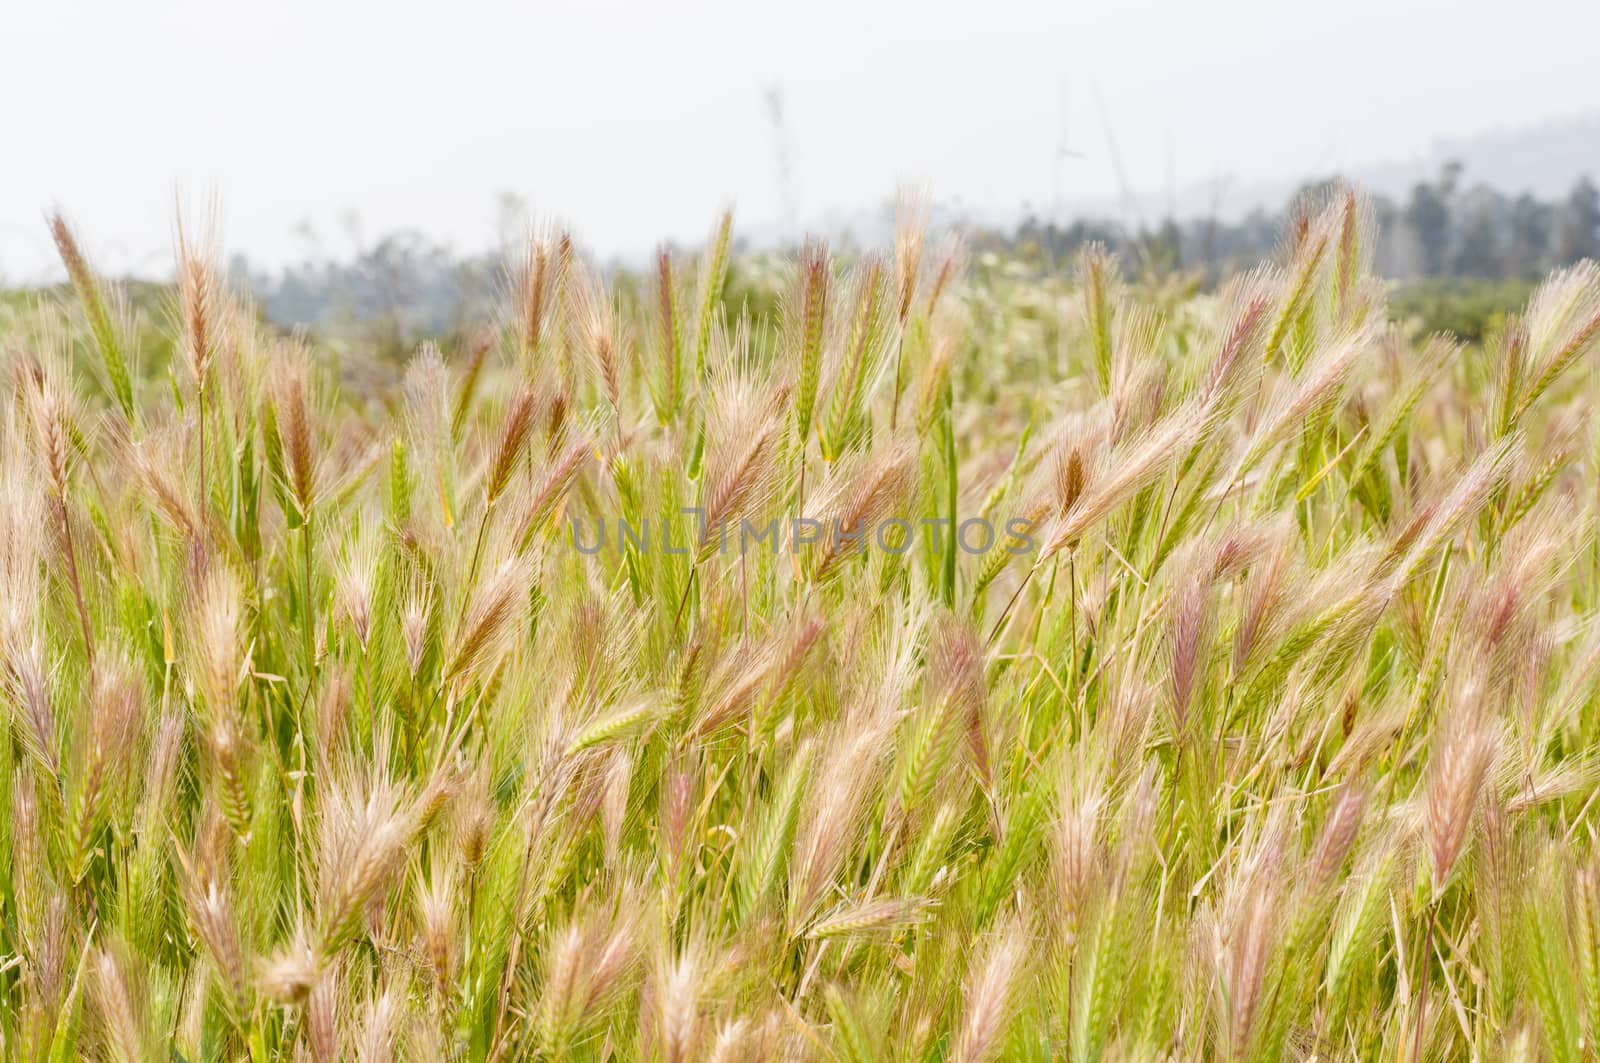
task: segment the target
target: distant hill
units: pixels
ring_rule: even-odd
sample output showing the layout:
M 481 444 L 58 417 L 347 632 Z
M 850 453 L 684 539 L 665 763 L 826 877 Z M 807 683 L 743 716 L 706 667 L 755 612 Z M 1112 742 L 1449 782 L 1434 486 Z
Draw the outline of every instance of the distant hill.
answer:
M 1447 162 L 1462 163 L 1461 182 L 1467 186 L 1483 183 L 1512 196 L 1527 192 L 1544 199 L 1561 199 L 1580 177 L 1587 175 L 1600 180 L 1600 112 L 1521 127 L 1497 129 L 1467 136 L 1437 139 L 1426 156 L 1408 161 L 1377 161 L 1341 175 L 1373 193 L 1402 201 L 1417 182 L 1435 180 Z M 1218 212 L 1224 216 L 1241 216 L 1255 209 L 1276 210 L 1300 187 L 1303 179 L 1282 179 L 1229 187 Z M 1191 186 L 1179 194 L 1179 216 L 1203 216 L 1212 209 L 1213 186 L 1204 184 Z
M 1470 135 L 1437 139 L 1425 155 L 1409 160 L 1377 160 L 1344 173 L 1307 173 L 1249 182 L 1225 178 L 1182 185 L 1171 198 L 1179 221 L 1212 217 L 1235 222 L 1256 211 L 1276 214 L 1307 182 L 1339 175 L 1372 193 L 1403 202 L 1417 182 L 1436 180 L 1447 162 L 1462 163 L 1462 187 L 1484 184 L 1513 197 L 1527 191 L 1539 199 L 1561 200 L 1580 177 L 1587 175 L 1600 181 L 1600 112 L 1548 120 L 1523 127 L 1494 129 Z M 871 207 L 837 208 L 819 212 L 805 222 L 803 229 L 860 245 L 880 245 L 893 238 L 893 206 L 880 204 Z M 1064 203 L 1054 218 L 1059 224 L 1079 219 L 1113 219 L 1153 225 L 1162 221 L 1170 195 L 1166 191 L 1134 189 L 1131 199 L 1137 211 L 1116 198 L 1083 199 Z M 1024 204 L 1004 210 L 972 210 L 948 204 L 935 207 L 932 221 L 1002 230 L 1016 228 L 1030 213 Z M 751 245 L 761 247 L 783 244 L 787 234 L 777 225 L 745 225 L 742 234 Z
M 1206 217 L 1214 212 L 1219 218 L 1236 220 L 1256 210 L 1276 212 L 1310 179 L 1339 175 L 1374 194 L 1402 201 L 1418 182 L 1435 180 L 1448 162 L 1462 163 L 1461 182 L 1466 186 L 1485 184 L 1513 197 L 1526 191 L 1541 199 L 1562 199 L 1580 177 L 1587 175 L 1600 180 L 1600 113 L 1592 113 L 1520 127 L 1496 129 L 1466 136 L 1437 139 L 1427 154 L 1417 159 L 1376 161 L 1339 174 L 1308 174 L 1252 182 L 1222 181 L 1197 182 L 1178 189 L 1175 212 L 1180 219 Z M 1069 217 L 1119 217 L 1122 209 L 1117 201 L 1071 204 L 1066 212 Z M 1149 191 L 1134 194 L 1150 222 L 1166 195 Z
M 1483 182 L 1516 194 L 1526 191 L 1545 198 L 1564 195 L 1578 177 L 1585 175 L 1600 179 L 1600 112 L 1515 130 L 1497 130 L 1466 138 L 1441 140 L 1435 144 L 1434 161 L 1459 160 L 1465 165 L 1464 174 L 1469 183 Z

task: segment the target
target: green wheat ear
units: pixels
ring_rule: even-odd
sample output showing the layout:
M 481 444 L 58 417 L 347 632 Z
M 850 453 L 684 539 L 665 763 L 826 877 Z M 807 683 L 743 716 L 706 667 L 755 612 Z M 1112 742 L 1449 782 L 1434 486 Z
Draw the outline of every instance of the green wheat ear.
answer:
M 789 849 L 800 815 L 800 806 L 811 772 L 811 752 L 807 747 L 791 761 L 771 795 L 758 826 L 741 855 L 738 895 L 741 918 L 749 918 L 764 901 L 768 900 L 785 873 L 784 858 Z
M 96 279 L 65 220 L 58 214 L 51 217 L 50 224 L 53 237 L 75 293 L 85 314 L 113 394 L 124 415 L 132 422 L 136 413 L 130 375 L 121 344 Z
M 451 437 L 459 444 L 461 435 L 476 398 L 480 377 L 492 345 L 492 338 L 484 337 L 474 343 L 459 389 L 451 420 Z
M 1108 1035 L 1113 1011 L 1112 999 L 1125 974 L 1126 958 L 1122 938 L 1127 929 L 1126 921 L 1113 904 L 1107 904 L 1095 919 L 1080 942 L 1072 992 L 1072 1026 L 1070 1034 L 1073 1058 L 1095 1063 L 1101 1058 Z
M 396 529 L 403 529 L 411 521 L 411 497 L 412 485 L 406 444 L 403 439 L 396 437 L 391 444 L 388 477 L 388 517 L 392 527 Z
M 835 461 L 860 440 L 866 429 L 864 410 L 869 386 L 878 369 L 890 320 L 889 273 L 883 261 L 873 257 L 860 272 L 850 326 L 843 353 L 843 361 L 833 382 L 828 413 L 819 436 L 822 455 L 828 461 Z
M 726 281 L 732 222 L 732 211 L 723 212 L 705 255 L 700 280 L 700 297 L 695 329 L 696 342 L 695 365 L 699 378 L 704 379 L 707 372 L 707 355 L 717 317 L 717 310 Z
M 831 266 L 825 249 L 820 245 L 809 245 L 803 253 L 800 265 L 799 306 L 796 315 L 799 321 L 799 373 L 795 404 L 796 434 L 803 452 L 810 438 L 820 378 L 824 337 L 827 320 Z
M 1109 395 L 1113 365 L 1112 328 L 1114 309 L 1112 290 L 1116 282 L 1116 259 L 1107 254 L 1101 245 L 1090 245 L 1083 253 L 1080 268 L 1080 279 L 1091 345 L 1092 360 L 1096 381 L 1102 395 Z
M 658 333 L 658 345 L 662 361 L 662 379 L 658 389 L 659 394 L 658 417 L 662 423 L 671 423 L 675 418 L 681 402 L 683 383 L 683 342 L 677 288 L 673 273 L 671 253 L 663 247 L 657 254 L 654 287 Z

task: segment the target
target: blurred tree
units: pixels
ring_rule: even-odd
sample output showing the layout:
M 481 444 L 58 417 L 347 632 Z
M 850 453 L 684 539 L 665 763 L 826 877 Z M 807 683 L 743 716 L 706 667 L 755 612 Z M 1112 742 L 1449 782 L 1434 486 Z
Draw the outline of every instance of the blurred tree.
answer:
M 1183 268 L 1182 245 L 1182 230 L 1176 221 L 1169 216 L 1154 232 L 1145 234 L 1142 241 L 1144 263 L 1152 272 L 1163 273 L 1175 272 Z
M 1575 184 L 1563 209 L 1557 240 L 1556 258 L 1560 264 L 1569 264 L 1582 259 L 1600 259 L 1600 191 L 1589 177 L 1585 176 Z
M 1424 272 L 1430 276 L 1442 273 L 1449 247 L 1451 218 L 1448 198 L 1454 187 L 1455 173 L 1447 167 L 1446 174 L 1437 185 L 1422 181 L 1414 186 L 1405 213 L 1405 221 L 1415 235 L 1422 254 Z
M 1500 238 L 1494 215 L 1495 206 L 1493 193 L 1485 187 L 1474 191 L 1475 205 L 1471 208 L 1453 257 L 1453 272 L 1459 276 L 1499 278 L 1503 267 L 1503 255 Z
M 1524 192 L 1510 205 L 1508 223 L 1508 244 L 1506 248 L 1503 275 L 1513 277 L 1530 278 L 1543 271 L 1550 248 L 1552 208 Z

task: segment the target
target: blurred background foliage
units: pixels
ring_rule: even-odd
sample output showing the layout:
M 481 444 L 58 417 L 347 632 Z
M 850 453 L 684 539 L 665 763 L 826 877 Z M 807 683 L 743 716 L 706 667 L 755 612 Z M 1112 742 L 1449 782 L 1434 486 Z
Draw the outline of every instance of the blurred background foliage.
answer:
M 1468 179 L 1460 164 L 1450 163 L 1432 180 L 1416 184 L 1404 200 L 1373 197 L 1379 240 L 1374 257 L 1375 272 L 1392 284 L 1390 304 L 1397 319 L 1421 334 L 1445 330 L 1469 342 L 1480 342 L 1507 314 L 1524 304 L 1538 277 L 1585 258 L 1600 259 L 1600 190 L 1588 176 L 1578 179 L 1564 198 L 1542 199 L 1530 193 L 1511 194 Z M 352 256 L 324 253 L 309 235 L 303 259 L 278 269 L 260 267 L 243 254 L 233 256 L 228 268 L 236 288 L 251 293 L 261 320 L 285 332 L 306 331 L 335 353 L 359 350 L 364 371 L 383 371 L 382 362 L 397 366 L 425 338 L 467 347 L 488 327 L 506 289 L 502 252 L 466 255 L 412 230 L 364 237 L 353 218 L 349 232 L 359 249 Z M 1209 217 L 1149 222 L 1134 218 L 1081 218 L 1062 222 L 1029 215 L 1012 229 L 960 227 L 976 260 L 978 275 L 993 281 L 1000 273 L 1038 287 L 1028 297 L 1060 297 L 1081 248 L 1096 242 L 1117 253 L 1133 277 L 1183 293 L 1210 290 L 1222 279 L 1271 255 L 1307 205 L 1322 202 L 1338 178 L 1308 182 L 1279 212 L 1257 209 L 1235 222 Z M 775 328 L 786 247 L 757 248 L 737 241 L 723 300 L 731 313 L 746 310 L 754 326 Z M 134 281 L 124 286 L 136 320 L 143 320 L 143 370 L 164 373 L 170 356 L 162 338 L 170 295 L 160 284 Z M 619 299 L 648 299 L 648 263 L 614 263 L 610 271 Z M 37 291 L 0 292 L 0 313 L 12 312 L 38 295 Z M 510 241 L 521 223 L 508 213 L 503 226 Z M 832 242 L 848 258 L 853 244 L 848 234 Z

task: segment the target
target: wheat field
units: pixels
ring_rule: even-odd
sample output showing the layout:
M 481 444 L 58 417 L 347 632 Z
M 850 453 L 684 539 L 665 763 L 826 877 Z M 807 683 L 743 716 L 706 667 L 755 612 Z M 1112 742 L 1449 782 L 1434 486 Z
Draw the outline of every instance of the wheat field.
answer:
M 786 260 L 734 254 L 726 216 L 698 255 L 665 252 L 644 276 L 600 273 L 559 229 L 536 228 L 506 270 L 504 311 L 477 340 L 423 348 L 394 373 L 360 375 L 313 340 L 272 331 L 227 284 L 213 235 L 181 228 L 170 311 L 137 316 L 58 217 L 51 222 L 72 286 L 0 318 L 0 749 L 0 1057 L 21 1060 L 1255 1060 L 1594 1059 L 1600 1031 L 1600 759 L 1600 494 L 1592 350 L 1600 340 L 1600 268 L 1587 263 L 1550 277 L 1500 333 L 1473 347 L 1390 320 L 1364 200 L 1341 192 L 1297 215 L 1277 259 L 1209 291 L 1141 273 L 1092 248 L 1073 268 L 1043 275 L 929 235 L 907 207 L 892 251 L 837 254 L 813 242 Z

